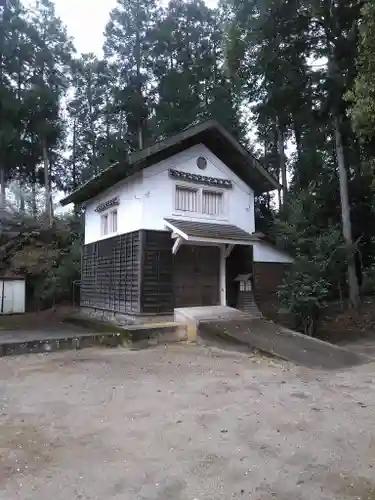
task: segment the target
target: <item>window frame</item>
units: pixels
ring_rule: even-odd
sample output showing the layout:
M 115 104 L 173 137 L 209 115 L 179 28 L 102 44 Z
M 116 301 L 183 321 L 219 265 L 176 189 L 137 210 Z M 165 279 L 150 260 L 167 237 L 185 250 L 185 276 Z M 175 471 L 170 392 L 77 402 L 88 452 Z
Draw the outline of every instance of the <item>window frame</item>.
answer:
M 174 210 L 179 213 L 194 214 L 199 213 L 200 209 L 200 192 L 199 188 L 195 185 L 190 185 L 187 183 L 176 183 L 174 189 Z M 196 203 L 197 211 L 193 211 L 178 209 L 177 206 L 177 193 L 178 189 L 194 192 L 197 194 L 196 199 Z
M 108 236 L 109 232 L 109 215 L 107 211 L 105 212 L 100 214 L 100 231 L 101 237 L 105 237 Z
M 206 217 L 219 219 L 219 220 L 225 216 L 225 193 L 223 190 L 213 189 L 208 189 L 204 186 L 201 191 L 201 212 L 202 216 Z M 221 198 L 221 213 L 217 215 L 216 214 L 212 214 L 206 213 L 203 211 L 203 199 L 204 193 L 210 193 L 210 192 L 220 196 Z
M 118 212 L 117 208 L 113 208 L 109 210 L 110 217 L 110 221 L 111 221 L 109 229 L 110 229 L 110 234 L 117 234 L 118 230 Z M 116 228 L 114 230 L 114 226 L 115 224 Z M 114 225 L 114 221 L 116 221 L 115 223 Z M 113 216 L 116 215 L 116 217 Z
M 173 215 L 192 218 L 212 220 L 228 220 L 229 213 L 228 200 L 228 190 L 216 186 L 198 185 L 192 183 L 179 181 L 174 183 L 173 190 Z M 187 189 L 191 189 L 197 191 L 197 211 L 193 212 L 180 210 L 176 208 L 176 194 L 178 188 Z M 218 216 L 203 213 L 203 191 L 217 193 L 222 196 L 222 214 Z
M 104 238 L 118 234 L 118 209 L 112 207 L 105 211 L 100 214 L 100 238 Z M 114 215 L 116 212 L 116 228 L 114 231 Z

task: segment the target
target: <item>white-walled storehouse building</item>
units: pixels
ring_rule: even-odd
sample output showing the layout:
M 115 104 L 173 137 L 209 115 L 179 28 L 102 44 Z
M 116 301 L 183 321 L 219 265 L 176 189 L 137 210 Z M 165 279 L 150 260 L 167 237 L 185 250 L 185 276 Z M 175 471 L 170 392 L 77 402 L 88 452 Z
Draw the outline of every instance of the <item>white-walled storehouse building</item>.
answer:
M 175 136 L 130 155 L 126 162 L 113 165 L 75 191 L 61 202 L 64 206 L 69 203 L 85 204 L 85 236 L 82 263 L 81 290 L 81 306 L 90 314 L 127 320 L 136 316 L 171 315 L 175 308 L 182 307 L 221 305 L 240 307 L 240 287 L 239 276 L 248 281 L 256 296 L 263 302 L 272 299 L 286 266 L 292 259 L 255 232 L 254 207 L 254 196 L 280 188 L 276 179 L 225 130 L 216 121 L 209 121 L 185 130 Z

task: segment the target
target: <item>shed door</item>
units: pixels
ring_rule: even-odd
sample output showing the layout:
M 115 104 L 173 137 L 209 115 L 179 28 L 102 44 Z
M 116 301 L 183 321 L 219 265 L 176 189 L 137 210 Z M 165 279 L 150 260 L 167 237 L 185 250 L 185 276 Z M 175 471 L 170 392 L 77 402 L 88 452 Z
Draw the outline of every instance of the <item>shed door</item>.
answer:
M 220 304 L 220 291 L 219 287 L 220 279 L 220 249 L 217 247 L 182 245 L 174 257 L 174 289 L 175 307 L 211 306 Z
M 0 280 L 0 314 L 6 314 L 21 313 L 25 312 L 25 282 L 22 280 Z

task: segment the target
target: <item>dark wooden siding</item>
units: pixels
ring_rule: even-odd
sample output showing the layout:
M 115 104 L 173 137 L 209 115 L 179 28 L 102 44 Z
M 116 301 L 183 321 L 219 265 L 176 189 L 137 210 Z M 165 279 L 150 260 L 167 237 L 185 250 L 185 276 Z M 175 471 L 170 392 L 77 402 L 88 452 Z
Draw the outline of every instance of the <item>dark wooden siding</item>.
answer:
M 174 257 L 174 284 L 175 306 L 180 307 L 211 306 L 217 306 L 220 302 L 220 289 L 219 285 L 220 275 L 220 248 L 213 246 L 182 245 Z
M 254 262 L 253 266 L 254 284 L 254 294 L 257 305 L 263 314 L 273 319 L 276 317 L 280 304 L 277 295 L 278 286 L 281 285 L 289 264 L 261 262 Z
M 85 245 L 83 252 L 81 286 L 81 305 L 111 311 L 125 313 L 135 313 L 140 312 L 140 275 L 141 265 L 140 236 L 139 232 L 133 232 Z
M 173 289 L 173 260 L 172 249 L 174 241 L 171 237 L 171 233 L 166 231 L 142 230 L 141 232 L 142 252 L 142 275 L 140 276 L 141 288 L 141 312 L 145 314 L 168 314 L 173 313 L 174 308 Z

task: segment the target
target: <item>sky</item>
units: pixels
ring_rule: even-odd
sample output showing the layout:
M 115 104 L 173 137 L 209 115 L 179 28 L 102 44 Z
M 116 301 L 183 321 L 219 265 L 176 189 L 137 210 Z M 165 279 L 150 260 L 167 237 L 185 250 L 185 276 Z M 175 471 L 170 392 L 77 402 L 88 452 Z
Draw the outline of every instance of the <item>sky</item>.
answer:
M 103 37 L 103 33 L 109 17 L 109 13 L 116 5 L 116 0 L 55 0 L 56 13 L 67 27 L 68 34 L 74 38 L 74 44 L 78 53 L 83 53 L 92 52 L 100 57 L 102 55 Z M 217 6 L 217 0 L 205 0 L 208 6 L 213 7 Z M 34 0 L 24 0 L 25 5 L 32 4 Z M 66 211 L 69 207 L 62 209 L 60 207 L 59 212 Z M 63 198 L 63 194 L 59 193 L 58 199 Z
M 116 5 L 116 0 L 55 0 L 56 12 L 63 22 L 67 27 L 69 35 L 73 37 L 75 41 L 75 45 L 78 53 L 88 52 L 92 52 L 100 56 L 103 43 L 103 32 L 108 19 L 110 10 Z M 217 4 L 217 0 L 206 0 L 206 4 L 213 8 Z

